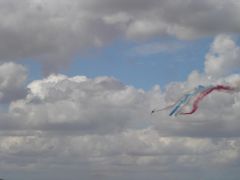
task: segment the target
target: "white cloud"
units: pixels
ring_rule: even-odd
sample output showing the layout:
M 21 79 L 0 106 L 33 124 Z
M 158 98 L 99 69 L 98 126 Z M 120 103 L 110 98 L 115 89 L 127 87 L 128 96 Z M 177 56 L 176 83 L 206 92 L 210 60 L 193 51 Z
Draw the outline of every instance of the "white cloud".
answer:
M 205 70 L 206 74 L 213 77 L 217 77 L 226 75 L 226 74 L 238 69 L 240 66 L 240 59 L 239 61 L 240 53 L 240 47 L 237 45 L 232 37 L 228 35 L 218 35 L 215 39 L 208 54 L 206 56 L 205 66 Z
M 12 102 L 10 106 L 10 113 L 22 120 L 28 126 L 42 130 L 67 131 L 65 130 L 81 133 L 111 133 L 120 131 L 143 113 L 138 110 L 144 108 L 144 92 L 129 86 L 125 86 L 115 79 L 107 77 L 99 77 L 95 79 L 89 79 L 83 76 L 69 77 L 62 75 L 52 75 L 45 79 L 34 81 L 28 85 L 29 93 L 26 98 L 18 101 Z
M 94 179 L 95 175 L 100 173 L 103 178 L 111 178 L 116 179 L 124 177 L 131 177 L 131 172 L 141 173 L 142 170 L 150 170 L 150 179 L 159 179 L 159 174 L 164 174 L 163 179 L 183 179 L 195 177 L 194 172 L 200 170 L 206 172 L 206 179 L 209 174 L 214 178 L 227 177 L 227 174 L 211 175 L 211 170 L 224 168 L 230 171 L 237 163 L 239 159 L 239 118 L 238 107 L 240 97 L 238 93 L 229 95 L 219 93 L 208 97 L 202 104 L 199 111 L 193 116 L 187 116 L 176 118 L 169 118 L 165 112 L 150 116 L 150 108 L 157 104 L 164 105 L 164 101 L 169 101 L 170 96 L 180 89 L 186 89 L 193 85 L 191 81 L 202 81 L 204 75 L 193 72 L 188 81 L 177 84 L 170 84 L 166 91 L 161 91 L 158 85 L 148 92 L 124 85 L 115 79 L 107 77 L 101 77 L 90 79 L 84 76 L 68 77 L 64 75 L 52 75 L 44 79 L 34 81 L 28 85 L 29 91 L 26 98 L 10 103 L 9 110 L 1 120 L 1 128 L 8 127 L 8 131 L 2 132 L 0 148 L 1 171 L 6 172 L 16 171 L 16 177 L 23 176 L 20 171 L 29 173 L 41 170 L 46 171 L 45 175 L 41 174 L 40 177 L 46 177 L 46 179 L 55 179 L 60 177 L 55 172 L 62 170 L 62 178 L 79 176 L 79 174 L 90 179 Z M 232 82 L 239 82 L 240 76 L 232 75 L 220 81 Z M 151 120 L 153 127 L 142 122 Z M 146 179 L 141 174 L 138 179 Z M 137 126 L 142 123 L 142 127 Z

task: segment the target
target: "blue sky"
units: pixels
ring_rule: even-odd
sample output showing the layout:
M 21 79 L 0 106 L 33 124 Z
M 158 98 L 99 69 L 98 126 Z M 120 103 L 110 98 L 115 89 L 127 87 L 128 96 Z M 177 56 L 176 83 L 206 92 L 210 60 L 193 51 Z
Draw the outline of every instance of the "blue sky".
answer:
M 116 40 L 101 48 L 93 49 L 84 55 L 77 56 L 69 66 L 59 71 L 59 72 L 70 76 L 83 75 L 92 78 L 100 76 L 110 76 L 115 78 L 126 84 L 131 85 L 137 88 L 141 88 L 147 90 L 151 89 L 154 85 L 159 84 L 162 88 L 170 82 L 177 81 L 185 81 L 191 71 L 196 70 L 202 73 L 204 66 L 205 54 L 208 52 L 213 39 L 211 38 L 206 38 L 186 41 L 182 40 L 180 41 L 176 39 L 170 38 L 161 39 L 160 37 L 149 41 L 141 41 L 137 42 L 122 40 Z M 27 66 L 29 70 L 31 80 L 43 77 L 41 64 L 27 59 L 23 64 Z M 171 50 L 162 49 L 149 53 L 140 53 L 136 50 L 147 45 L 155 45 L 158 44 L 164 45 L 167 44 L 177 44 L 177 48 L 173 46 Z
M 183 81 L 194 68 L 201 72 L 203 69 L 203 64 L 206 53 L 208 51 L 211 40 L 208 39 L 184 42 L 185 41 L 170 40 L 171 43 L 177 42 L 183 47 L 169 52 L 157 52 L 153 54 L 144 55 L 133 52 L 135 47 L 150 43 L 160 43 L 164 44 L 164 41 L 158 40 L 157 39 L 152 42 L 143 42 L 130 44 L 126 42 L 118 41 L 109 45 L 101 50 L 97 54 L 90 57 L 78 57 L 66 73 L 72 75 L 82 74 L 90 77 L 103 76 L 112 76 L 127 84 L 132 85 L 138 88 L 149 89 L 158 84 L 163 86 L 172 81 Z

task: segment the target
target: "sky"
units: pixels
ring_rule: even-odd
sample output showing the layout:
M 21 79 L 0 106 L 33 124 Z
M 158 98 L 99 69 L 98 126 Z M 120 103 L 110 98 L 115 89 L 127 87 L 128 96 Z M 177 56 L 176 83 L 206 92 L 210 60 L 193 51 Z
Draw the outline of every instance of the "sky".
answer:
M 174 101 L 185 92 L 199 85 L 226 84 L 239 88 L 240 84 L 240 37 L 240 2 L 236 0 L 177 0 L 173 1 L 163 0 L 87 0 L 0 0 L 0 178 L 7 180 L 73 180 L 77 179 L 92 180 L 98 179 L 103 180 L 194 180 L 238 180 L 240 176 L 240 112 L 240 92 L 230 93 L 214 92 L 201 102 L 199 109 L 194 115 L 169 117 L 167 111 L 150 115 L 151 109 L 163 107 Z

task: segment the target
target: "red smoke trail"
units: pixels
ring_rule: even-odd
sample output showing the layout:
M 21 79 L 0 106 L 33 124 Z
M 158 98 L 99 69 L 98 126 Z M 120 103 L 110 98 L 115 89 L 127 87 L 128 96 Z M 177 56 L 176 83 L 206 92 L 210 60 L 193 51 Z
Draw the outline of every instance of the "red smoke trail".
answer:
M 208 89 L 207 89 L 198 95 L 196 99 L 193 103 L 193 106 L 191 111 L 190 112 L 182 113 L 181 114 L 185 115 L 189 114 L 193 114 L 198 109 L 200 101 L 205 97 L 212 92 L 216 90 L 217 91 L 221 91 L 225 90 L 228 91 L 232 91 L 235 89 L 229 86 L 219 85 L 216 86 L 212 87 L 211 87 Z

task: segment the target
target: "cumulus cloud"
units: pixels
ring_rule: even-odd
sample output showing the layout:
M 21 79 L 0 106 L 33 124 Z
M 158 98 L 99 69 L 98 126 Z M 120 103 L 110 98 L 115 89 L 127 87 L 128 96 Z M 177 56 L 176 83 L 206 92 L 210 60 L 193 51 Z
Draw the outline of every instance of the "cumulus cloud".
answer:
M 205 70 L 206 74 L 213 77 L 217 77 L 226 75 L 226 74 L 238 69 L 240 65 L 239 57 L 240 55 L 240 47 L 237 45 L 232 37 L 228 35 L 218 35 L 214 40 L 214 41 L 211 46 L 211 48 L 209 52 L 206 56 L 205 66 Z
M 129 86 L 126 86 L 114 79 L 109 77 L 98 77 L 95 79 L 89 79 L 83 76 L 68 77 L 63 75 L 52 75 L 45 79 L 34 81 L 28 85 L 29 93 L 25 99 L 12 102 L 9 108 L 10 109 L 10 113 L 16 116 L 29 126 L 40 130 L 73 131 L 81 133 L 112 133 L 120 131 L 130 125 L 131 121 L 136 119 L 142 112 L 138 110 L 143 108 L 144 104 L 144 94 L 143 90 L 139 90 Z
M 29 90 L 27 96 L 20 100 L 14 101 L 10 104 L 9 109 L 1 123 L 7 122 L 8 132 L 1 131 L 0 158 L 4 162 L 0 166 L 3 172 L 34 172 L 40 169 L 49 173 L 41 176 L 50 179 L 55 179 L 68 176 L 75 177 L 81 174 L 88 179 L 92 179 L 100 174 L 102 178 L 111 178 L 116 179 L 124 177 L 132 177 L 132 172 L 138 173 L 134 175 L 140 179 L 145 179 L 141 171 L 149 170 L 152 179 L 159 179 L 160 174 L 164 174 L 163 179 L 183 179 L 195 177 L 195 172 L 200 170 L 205 172 L 209 169 L 217 168 L 217 174 L 210 176 L 215 178 L 226 177 L 228 174 L 220 174 L 219 169 L 231 170 L 238 166 L 239 150 L 238 106 L 240 98 L 239 94 L 230 95 L 218 94 L 209 97 L 201 106 L 201 110 L 191 117 L 169 118 L 166 113 L 160 113 L 155 116 L 150 116 L 150 108 L 158 104 L 162 105 L 170 100 L 168 96 L 181 88 L 184 89 L 191 86 L 191 81 L 201 80 L 202 76 L 193 71 L 194 75 L 185 82 L 177 84 L 170 84 L 166 91 L 162 91 L 158 85 L 148 92 L 125 85 L 110 77 L 100 77 L 92 79 L 82 76 L 69 77 L 64 75 L 52 75 L 44 79 L 31 82 L 28 86 Z M 240 79 L 239 75 L 232 75 L 223 80 L 230 83 L 236 82 Z M 60 168 L 64 173 L 60 176 L 55 174 Z M 144 124 L 143 122 L 151 119 L 151 124 Z M 21 176 L 25 177 L 20 173 L 15 173 Z M 179 175 L 179 171 L 185 174 Z M 52 173 L 48 172 L 49 167 Z M 171 175 L 177 173 L 178 176 Z M 210 171 L 207 175 L 211 175 Z M 142 122 L 142 127 L 139 126 Z
M 21 1 L 13 0 L 1 0 L 1 6 L 0 37 L 1 41 L 0 46 L 1 61 L 17 60 L 26 58 L 30 59 L 34 59 L 43 63 L 45 71 L 49 73 L 53 71 L 66 66 L 73 57 L 80 53 L 84 53 L 90 48 L 101 47 L 119 37 L 127 39 L 144 39 L 158 36 L 169 36 L 176 37 L 180 39 L 190 39 L 222 33 L 239 33 L 239 14 L 239 3 L 234 0 L 227 1 L 223 0 L 205 0 L 198 2 L 191 0 L 178 1 L 170 2 L 165 0 L 159 1 L 155 0 L 147 1 L 129 1 L 125 0 L 120 2 L 116 0 L 104 0 L 100 2 L 95 0 L 86 1 L 80 0 L 65 1 L 61 0 L 25 0 Z
M 155 115 L 152 121 L 160 134 L 167 136 L 176 136 L 199 137 L 239 137 L 239 128 L 240 126 L 238 118 L 240 117 L 238 111 L 240 94 L 238 90 L 236 92 L 231 94 L 222 92 L 216 92 L 211 94 L 200 103 L 200 107 L 198 111 L 194 113 L 194 116 L 180 116 L 177 118 L 170 118 L 168 115 L 168 111 L 160 113 Z M 188 81 L 184 82 L 173 83 L 169 84 L 166 91 L 163 95 L 165 104 L 171 104 L 182 95 L 182 92 L 187 92 L 187 90 L 191 89 L 197 85 L 201 84 L 205 85 L 216 84 L 228 84 L 234 87 L 239 87 L 239 83 L 240 77 L 238 74 L 230 75 L 226 77 L 218 79 L 208 79 L 206 74 L 200 74 L 194 70 L 189 76 Z

